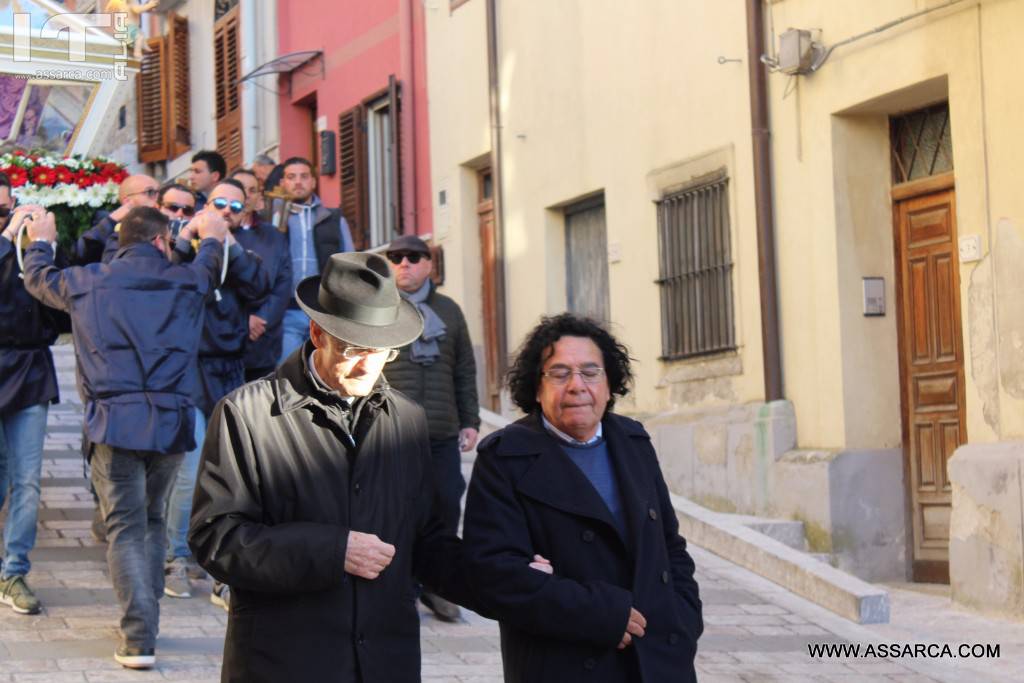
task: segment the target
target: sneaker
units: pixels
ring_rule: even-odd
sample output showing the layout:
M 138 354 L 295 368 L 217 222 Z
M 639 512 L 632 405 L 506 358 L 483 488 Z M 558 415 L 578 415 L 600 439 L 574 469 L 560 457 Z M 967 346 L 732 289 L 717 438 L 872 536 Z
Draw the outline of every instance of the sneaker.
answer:
M 451 623 L 459 621 L 461 614 L 460 608 L 456 605 L 435 594 L 424 592 L 420 597 L 421 602 L 431 610 L 437 618 L 443 621 Z
M 100 543 L 104 543 L 107 541 L 106 526 L 99 508 L 97 507 L 94 512 L 90 530 L 90 533 L 93 539 Z
M 114 655 L 114 660 L 126 668 L 133 669 L 151 669 L 155 664 L 155 648 L 139 648 L 126 646 L 122 645 L 117 648 Z
M 14 575 L 0 581 L 0 601 L 10 606 L 16 613 L 33 615 L 39 613 L 41 609 L 41 603 L 31 590 L 22 575 Z
M 230 587 L 226 584 L 215 581 L 211 592 L 210 599 L 211 603 L 223 608 L 226 611 L 230 611 Z
M 191 598 L 191 585 L 187 573 L 187 559 L 183 557 L 177 557 L 165 565 L 165 582 L 164 591 L 165 595 L 176 598 Z
M 189 557 L 187 560 L 187 574 L 188 578 L 194 581 L 200 581 L 205 580 L 209 577 L 206 571 L 201 568 L 193 557 Z

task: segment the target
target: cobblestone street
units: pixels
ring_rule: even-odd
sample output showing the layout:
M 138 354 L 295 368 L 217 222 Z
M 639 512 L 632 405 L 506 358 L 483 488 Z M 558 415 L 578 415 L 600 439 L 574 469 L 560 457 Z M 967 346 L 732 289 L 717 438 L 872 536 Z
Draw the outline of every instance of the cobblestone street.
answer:
M 113 662 L 118 612 L 107 573 L 104 548 L 89 536 L 93 503 L 84 479 L 79 451 L 81 408 L 73 385 L 71 347 L 55 347 L 61 381 L 62 403 L 51 408 L 44 463 L 39 538 L 29 580 L 46 606 L 41 616 L 23 616 L 6 609 L 0 611 L 0 681 L 44 681 L 48 683 L 165 680 L 217 682 L 227 614 L 208 601 L 209 582 L 200 583 L 199 595 L 187 600 L 163 599 L 157 672 L 131 672 Z M 706 630 L 699 647 L 698 672 L 703 683 L 782 681 L 789 683 L 816 681 L 844 682 L 877 681 L 899 682 L 1021 680 L 1018 655 L 1024 640 L 1019 624 L 1004 628 L 996 624 L 987 634 L 974 630 L 969 642 L 999 641 L 995 634 L 1002 634 L 1003 658 L 998 674 L 986 671 L 986 660 L 973 660 L 973 668 L 961 669 L 933 660 L 838 659 L 816 660 L 809 657 L 806 645 L 817 642 L 907 642 L 911 637 L 934 643 L 926 635 L 898 630 L 898 624 L 868 628 L 856 626 L 756 576 L 697 548 L 693 548 L 705 610 Z M 425 681 L 496 682 L 501 680 L 497 624 L 472 614 L 461 624 L 444 624 L 422 614 L 423 674 Z M 966 618 L 944 635 L 953 639 L 976 627 Z M 924 610 L 922 602 L 903 597 L 908 612 Z M 894 612 L 905 606 L 894 598 Z

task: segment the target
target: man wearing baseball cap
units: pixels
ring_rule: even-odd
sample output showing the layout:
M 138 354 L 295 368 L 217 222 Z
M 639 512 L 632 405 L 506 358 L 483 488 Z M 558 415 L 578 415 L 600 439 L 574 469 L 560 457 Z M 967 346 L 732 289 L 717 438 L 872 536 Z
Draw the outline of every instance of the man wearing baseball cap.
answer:
M 221 681 L 420 681 L 419 619 L 415 606 L 414 578 L 454 602 L 468 604 L 458 538 L 445 531 L 435 503 L 427 422 L 421 407 L 386 384 L 381 372 L 401 348 L 421 336 L 424 322 L 415 305 L 401 297 L 387 260 L 373 253 L 332 254 L 322 274 L 301 280 L 294 296 L 310 319 L 309 338 L 273 374 L 239 388 L 218 403 L 210 420 L 198 476 L 188 541 L 197 560 L 213 577 L 233 587 Z

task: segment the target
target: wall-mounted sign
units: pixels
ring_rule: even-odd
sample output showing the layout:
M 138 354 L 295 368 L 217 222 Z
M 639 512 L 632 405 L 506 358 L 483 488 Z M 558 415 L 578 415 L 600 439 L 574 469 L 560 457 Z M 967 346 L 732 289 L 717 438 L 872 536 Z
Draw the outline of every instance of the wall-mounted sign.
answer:
M 863 315 L 867 317 L 874 316 L 884 316 L 886 311 L 885 308 L 885 282 L 883 277 L 863 277 Z

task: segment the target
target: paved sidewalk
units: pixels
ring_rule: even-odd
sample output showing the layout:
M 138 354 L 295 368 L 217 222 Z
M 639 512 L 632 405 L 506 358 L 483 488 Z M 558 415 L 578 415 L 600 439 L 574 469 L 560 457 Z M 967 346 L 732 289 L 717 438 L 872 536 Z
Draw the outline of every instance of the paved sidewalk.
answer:
M 1024 624 L 987 620 L 950 608 L 945 596 L 900 590 L 894 593 L 894 624 L 878 627 L 859 627 L 699 548 L 692 548 L 705 607 L 706 629 L 697 663 L 701 683 L 822 682 L 859 682 L 999 681 L 1024 680 Z M 83 474 L 79 451 L 81 410 L 73 384 L 73 360 L 70 347 L 56 347 L 63 403 L 51 408 L 44 463 L 40 533 L 29 580 L 46 605 L 43 614 L 34 617 L 18 615 L 0 605 L 0 682 L 44 681 L 48 683 L 169 680 L 213 683 L 218 680 L 227 614 L 208 601 L 209 583 L 199 582 L 199 595 L 187 600 L 163 598 L 157 671 L 128 672 L 113 661 L 118 613 L 106 568 L 105 549 L 88 536 L 93 504 Z M 434 683 L 497 683 L 502 680 L 497 625 L 469 612 L 461 624 L 443 624 L 422 611 L 423 680 Z M 1001 660 L 974 660 L 812 659 L 807 652 L 808 643 L 958 642 L 1001 642 L 1004 651 Z

